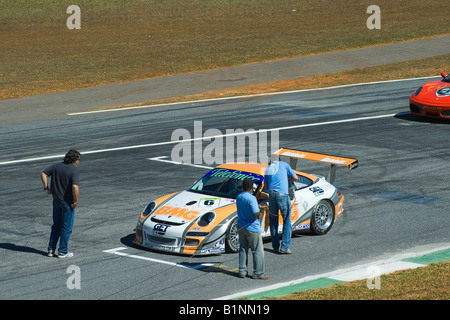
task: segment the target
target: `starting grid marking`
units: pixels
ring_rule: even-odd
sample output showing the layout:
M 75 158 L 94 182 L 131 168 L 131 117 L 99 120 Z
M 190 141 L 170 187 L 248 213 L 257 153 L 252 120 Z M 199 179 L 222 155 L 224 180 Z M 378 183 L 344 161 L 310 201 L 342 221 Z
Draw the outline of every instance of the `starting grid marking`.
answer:
M 174 266 L 183 268 L 187 268 L 187 267 L 181 264 L 170 262 L 163 260 L 156 259 L 137 255 L 134 255 L 122 252 L 122 251 L 128 249 L 124 247 L 119 247 L 113 249 L 105 250 L 102 252 L 122 256 L 143 260 L 159 263 Z
M 141 260 L 172 266 L 186 269 L 190 269 L 206 271 L 213 271 L 219 273 L 223 273 L 232 272 L 238 270 L 237 268 L 229 269 L 229 267 L 221 264 L 217 266 L 213 263 L 195 263 L 191 264 L 185 263 L 177 263 L 143 256 L 125 253 L 126 252 L 122 252 L 128 248 L 124 247 L 120 247 L 112 249 L 102 251 L 102 252 L 115 255 Z
M 168 158 L 168 156 L 161 156 L 157 157 L 151 158 L 146 158 L 149 160 L 156 161 L 173 164 L 178 165 L 182 165 L 195 167 L 209 169 L 214 169 L 214 167 L 199 165 L 187 163 L 178 162 L 176 161 L 167 160 L 164 158 Z

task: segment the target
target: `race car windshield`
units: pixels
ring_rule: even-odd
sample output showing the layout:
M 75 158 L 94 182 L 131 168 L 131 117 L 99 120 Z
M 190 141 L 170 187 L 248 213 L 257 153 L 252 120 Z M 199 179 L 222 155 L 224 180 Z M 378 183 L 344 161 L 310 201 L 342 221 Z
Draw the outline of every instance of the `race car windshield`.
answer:
M 194 184 L 188 191 L 217 196 L 235 199 L 239 193 L 243 192 L 242 183 L 245 178 L 251 178 L 254 182 L 253 189 L 254 193 L 259 187 L 263 181 L 263 177 L 258 175 L 246 172 L 227 169 L 213 169 Z
M 442 80 L 443 82 L 447 82 L 450 83 L 450 74 L 448 75 L 444 78 Z

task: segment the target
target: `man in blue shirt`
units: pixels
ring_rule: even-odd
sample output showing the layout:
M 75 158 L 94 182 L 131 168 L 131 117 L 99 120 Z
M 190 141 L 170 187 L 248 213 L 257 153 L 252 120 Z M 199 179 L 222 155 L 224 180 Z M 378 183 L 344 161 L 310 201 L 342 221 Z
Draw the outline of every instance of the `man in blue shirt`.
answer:
M 268 276 L 264 274 L 264 250 L 261 233 L 261 222 L 263 215 L 260 211 L 261 208 L 267 209 L 267 206 L 259 206 L 256 198 L 253 194 L 253 181 L 250 177 L 243 180 L 243 191 L 237 196 L 236 201 L 237 212 L 238 218 L 237 222 L 240 246 L 239 253 L 239 277 L 244 278 L 247 276 L 248 260 L 248 250 L 252 250 L 253 260 L 253 279 L 260 279 L 265 280 L 269 278 Z
M 265 169 L 264 181 L 269 194 L 269 222 L 272 244 L 274 251 L 287 254 L 292 253 L 289 248 L 292 234 L 292 227 L 290 219 L 290 210 L 291 208 L 289 196 L 289 182 L 298 180 L 298 177 L 287 162 L 279 161 L 278 155 L 272 155 L 270 165 Z M 279 218 L 278 213 L 279 211 L 283 221 L 282 241 L 281 246 L 278 235 Z

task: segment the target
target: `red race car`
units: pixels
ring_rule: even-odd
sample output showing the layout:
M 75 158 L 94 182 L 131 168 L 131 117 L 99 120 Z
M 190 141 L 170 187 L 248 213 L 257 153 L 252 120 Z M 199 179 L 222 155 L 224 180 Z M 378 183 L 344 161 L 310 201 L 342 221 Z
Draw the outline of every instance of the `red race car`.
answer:
M 444 72 L 441 72 L 442 79 L 438 81 L 433 81 L 426 83 L 418 88 L 411 96 L 409 100 L 411 113 L 415 115 L 450 119 L 450 75 L 448 75 Z

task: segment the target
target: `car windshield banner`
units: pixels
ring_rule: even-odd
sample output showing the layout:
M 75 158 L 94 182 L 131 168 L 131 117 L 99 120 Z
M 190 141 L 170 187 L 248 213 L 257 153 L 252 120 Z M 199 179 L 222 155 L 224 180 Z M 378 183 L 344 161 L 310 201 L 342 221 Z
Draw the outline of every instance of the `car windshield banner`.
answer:
M 251 178 L 255 183 L 259 184 L 263 181 L 263 177 L 259 175 L 247 172 L 240 171 L 236 170 L 226 169 L 217 168 L 212 170 L 205 175 L 205 177 L 219 177 L 233 179 L 239 180 L 243 180 L 246 178 Z

